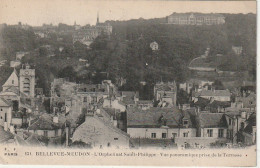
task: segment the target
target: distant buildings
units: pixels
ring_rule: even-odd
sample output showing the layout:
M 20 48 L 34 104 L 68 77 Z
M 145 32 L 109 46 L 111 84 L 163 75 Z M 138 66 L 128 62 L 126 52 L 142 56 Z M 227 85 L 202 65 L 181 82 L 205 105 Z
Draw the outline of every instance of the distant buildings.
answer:
M 175 82 L 169 82 L 167 83 L 161 82 L 157 83 L 156 83 L 154 87 L 154 93 L 155 101 L 159 101 L 160 102 L 162 107 L 168 106 L 169 107 L 176 106 L 177 94 L 177 87 Z
M 101 113 L 99 109 L 95 111 L 90 111 L 86 114 L 85 121 L 85 122 L 78 127 L 77 128 L 73 134 L 72 138 L 72 142 L 83 142 L 86 144 L 90 147 L 96 147 L 100 148 L 109 147 L 117 147 L 115 148 L 129 147 L 129 140 L 130 138 L 128 134 L 124 132 L 117 128 L 116 123 L 113 119 L 114 118 L 110 118 L 108 114 Z
M 99 20 L 99 16 L 97 16 L 97 22 L 95 26 L 92 26 L 88 25 L 84 27 L 77 27 L 75 28 L 75 32 L 73 34 L 73 43 L 77 42 L 77 41 L 88 46 L 93 42 L 95 38 L 96 38 L 103 33 L 107 35 L 111 35 L 112 33 L 112 26 L 110 24 L 106 23 L 100 23 Z
M 174 13 L 169 16 L 168 17 L 168 24 L 186 25 L 217 25 L 224 24 L 225 22 L 225 18 L 223 15 L 219 14 L 211 14 L 193 13 Z
M 199 92 L 193 92 L 192 97 L 192 101 L 196 102 L 197 101 L 199 97 L 207 99 L 213 101 L 213 100 L 220 101 L 230 101 L 231 95 L 230 91 L 228 90 L 217 90 L 214 89 L 210 90 L 203 90 Z

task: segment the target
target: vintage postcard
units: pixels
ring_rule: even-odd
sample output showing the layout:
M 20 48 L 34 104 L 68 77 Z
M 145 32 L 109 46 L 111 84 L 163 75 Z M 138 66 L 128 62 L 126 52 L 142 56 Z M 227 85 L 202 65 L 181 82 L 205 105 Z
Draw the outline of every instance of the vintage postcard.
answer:
M 0 0 L 0 160 L 0 164 L 37 165 L 99 165 L 146 166 L 256 166 L 256 71 L 256 1 L 250 1 L 132 1 L 46 0 L 39 1 L 29 0 Z

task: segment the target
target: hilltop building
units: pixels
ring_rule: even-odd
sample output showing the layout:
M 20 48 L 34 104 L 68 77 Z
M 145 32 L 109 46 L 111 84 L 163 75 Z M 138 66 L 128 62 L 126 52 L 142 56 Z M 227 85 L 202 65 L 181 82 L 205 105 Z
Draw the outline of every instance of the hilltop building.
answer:
M 73 43 L 77 42 L 77 41 L 88 46 L 93 42 L 95 38 L 96 38 L 103 33 L 110 36 L 112 33 L 112 26 L 108 23 L 100 23 L 99 20 L 99 14 L 97 17 L 97 22 L 95 26 L 93 26 L 87 25 L 83 27 L 80 27 L 76 26 L 75 31 L 73 34 Z
M 186 25 L 217 25 L 224 24 L 225 22 L 225 18 L 223 15 L 219 14 L 215 14 L 209 13 L 211 14 L 193 13 L 174 13 L 169 16 L 168 17 L 168 24 Z
M 151 43 L 150 44 L 150 48 L 154 51 L 155 51 L 159 50 L 159 46 L 157 42 L 155 41 Z

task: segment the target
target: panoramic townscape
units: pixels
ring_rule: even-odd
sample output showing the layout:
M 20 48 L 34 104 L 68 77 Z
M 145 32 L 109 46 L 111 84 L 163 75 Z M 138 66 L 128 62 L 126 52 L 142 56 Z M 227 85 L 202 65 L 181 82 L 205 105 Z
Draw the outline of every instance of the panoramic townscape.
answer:
M 33 26 L 20 22 L 14 25 L 2 24 L 0 26 L 0 143 L 28 146 L 79 148 L 135 148 L 190 149 L 219 148 L 241 148 L 256 144 L 256 15 L 251 13 L 245 14 L 195 13 L 197 12 L 181 13 L 173 12 L 169 15 L 162 18 L 145 19 L 141 18 L 121 21 L 115 20 L 100 21 L 103 17 L 96 11 L 96 25 L 79 25 L 76 20 L 72 26 L 61 22 L 57 25 L 47 24 L 40 26 Z

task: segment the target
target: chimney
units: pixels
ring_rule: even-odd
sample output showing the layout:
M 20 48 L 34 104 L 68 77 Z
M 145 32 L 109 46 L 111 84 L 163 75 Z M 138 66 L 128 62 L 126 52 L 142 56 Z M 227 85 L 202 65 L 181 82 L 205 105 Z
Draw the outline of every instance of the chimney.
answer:
M 54 123 L 58 123 L 58 116 L 54 116 L 53 119 L 53 121 Z

